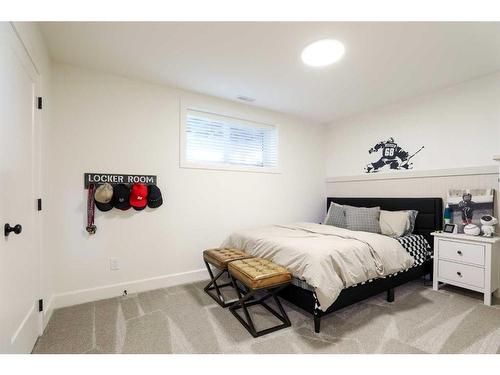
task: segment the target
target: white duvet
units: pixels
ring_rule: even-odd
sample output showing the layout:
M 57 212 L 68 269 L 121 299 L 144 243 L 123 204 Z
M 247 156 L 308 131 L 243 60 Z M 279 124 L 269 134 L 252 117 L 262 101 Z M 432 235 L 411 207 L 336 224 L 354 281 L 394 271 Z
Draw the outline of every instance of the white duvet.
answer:
M 236 232 L 230 235 L 221 246 L 241 249 L 252 255 L 265 258 L 285 267 L 295 276 L 305 281 L 314 288 L 321 308 L 324 312 L 336 300 L 342 289 L 374 278 L 386 276 L 396 272 L 410 268 L 414 261 L 397 240 L 383 235 L 358 231 L 352 231 L 332 226 L 309 223 L 297 223 L 288 225 L 278 225 Z

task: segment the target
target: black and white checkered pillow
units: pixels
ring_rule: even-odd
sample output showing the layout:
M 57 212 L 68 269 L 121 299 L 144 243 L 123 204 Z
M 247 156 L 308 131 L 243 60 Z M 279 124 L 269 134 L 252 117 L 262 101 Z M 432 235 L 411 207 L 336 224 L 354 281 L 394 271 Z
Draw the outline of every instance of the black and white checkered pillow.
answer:
M 413 267 L 419 266 L 432 257 L 432 251 L 430 245 L 422 235 L 412 235 L 395 238 L 403 247 L 415 260 Z

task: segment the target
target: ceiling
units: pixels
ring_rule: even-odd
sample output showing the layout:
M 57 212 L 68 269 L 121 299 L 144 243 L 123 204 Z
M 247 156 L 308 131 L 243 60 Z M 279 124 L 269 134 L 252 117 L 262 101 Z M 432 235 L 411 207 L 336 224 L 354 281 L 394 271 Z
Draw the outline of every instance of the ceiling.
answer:
M 169 22 L 153 23 L 52 22 L 40 24 L 53 60 L 164 84 L 232 100 L 241 95 L 255 98 L 253 105 L 291 114 L 319 122 L 326 123 L 402 99 L 423 94 L 479 76 L 500 70 L 500 23 L 397 23 L 307 22 L 195 23 Z M 325 68 L 313 68 L 305 66 L 300 59 L 301 50 L 310 43 L 322 38 L 334 38 L 344 43 L 347 52 L 339 62 Z

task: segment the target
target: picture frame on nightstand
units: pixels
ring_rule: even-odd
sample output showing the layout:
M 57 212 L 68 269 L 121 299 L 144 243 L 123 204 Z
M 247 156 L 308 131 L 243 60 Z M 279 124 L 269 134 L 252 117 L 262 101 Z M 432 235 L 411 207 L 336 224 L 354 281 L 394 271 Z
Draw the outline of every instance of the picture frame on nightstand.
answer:
M 451 224 L 447 223 L 449 224 L 444 224 L 443 231 L 444 233 L 453 234 L 457 234 L 458 232 L 458 225 L 456 224 Z

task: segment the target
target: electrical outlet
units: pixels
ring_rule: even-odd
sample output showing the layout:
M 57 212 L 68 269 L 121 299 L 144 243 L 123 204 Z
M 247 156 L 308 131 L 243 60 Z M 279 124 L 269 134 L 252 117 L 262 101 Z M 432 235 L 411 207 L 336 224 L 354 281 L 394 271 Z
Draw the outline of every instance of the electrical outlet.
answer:
M 119 265 L 118 260 L 117 258 L 110 258 L 109 261 L 110 265 L 110 269 L 111 271 L 115 271 L 120 269 Z

